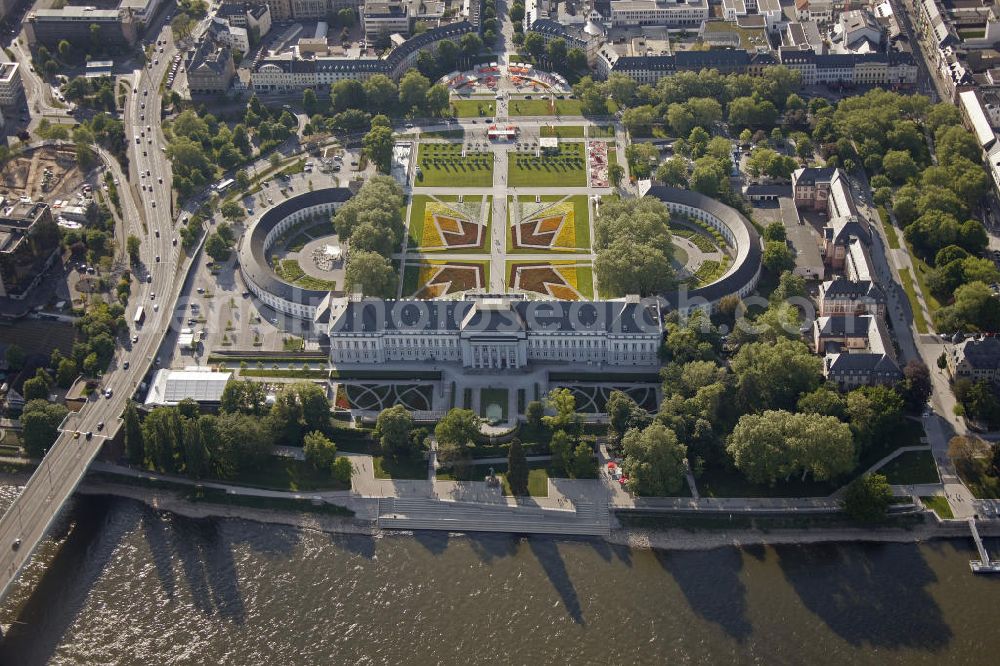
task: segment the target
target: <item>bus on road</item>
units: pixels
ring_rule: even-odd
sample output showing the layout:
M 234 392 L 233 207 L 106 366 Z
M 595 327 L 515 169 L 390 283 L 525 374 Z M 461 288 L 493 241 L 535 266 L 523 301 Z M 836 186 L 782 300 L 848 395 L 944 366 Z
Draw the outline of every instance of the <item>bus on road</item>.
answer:
M 135 328 L 139 328 L 143 323 L 145 316 L 144 306 L 139 306 L 135 312 L 134 321 Z

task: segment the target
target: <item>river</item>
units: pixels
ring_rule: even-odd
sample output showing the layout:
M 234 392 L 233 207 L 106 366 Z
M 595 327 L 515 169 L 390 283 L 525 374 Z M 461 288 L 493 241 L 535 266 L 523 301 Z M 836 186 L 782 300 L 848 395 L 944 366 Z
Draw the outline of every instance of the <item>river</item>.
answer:
M 1000 580 L 972 576 L 966 563 L 974 554 L 970 540 L 940 541 L 922 545 L 826 545 L 663 552 L 626 549 L 601 542 L 428 533 L 377 538 L 338 535 L 231 519 L 191 519 L 156 511 L 129 499 L 79 496 L 0 609 L 6 635 L 0 646 L 0 664 L 465 664 L 487 662 L 519 664 L 808 663 L 989 663 L 999 652 Z M 0 491 L 0 507 L 10 502 L 11 488 Z

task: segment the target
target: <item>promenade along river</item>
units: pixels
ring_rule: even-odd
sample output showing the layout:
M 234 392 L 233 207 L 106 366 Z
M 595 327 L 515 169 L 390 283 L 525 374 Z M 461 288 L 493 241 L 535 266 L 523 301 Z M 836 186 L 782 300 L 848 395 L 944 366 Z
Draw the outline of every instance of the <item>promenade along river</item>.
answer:
M 658 552 L 613 547 L 601 542 L 430 533 L 373 538 L 336 535 L 229 519 L 193 520 L 154 511 L 130 499 L 77 497 L 67 517 L 0 610 L 6 636 L 0 646 L 1 664 L 474 664 L 854 663 L 889 664 L 995 663 L 1000 650 L 1000 579 L 975 578 L 968 569 L 972 543 L 960 540 L 919 545 L 841 545 Z

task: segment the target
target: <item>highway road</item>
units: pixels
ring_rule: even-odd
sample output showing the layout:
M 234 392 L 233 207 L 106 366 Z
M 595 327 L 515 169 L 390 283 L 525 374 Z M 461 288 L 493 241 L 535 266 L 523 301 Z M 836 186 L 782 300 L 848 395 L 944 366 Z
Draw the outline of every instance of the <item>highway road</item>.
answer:
M 127 314 L 130 323 L 137 306 L 143 305 L 148 313 L 134 345 L 130 341 L 133 331 L 122 335 L 119 350 L 101 384 L 102 391 L 111 389 L 111 398 L 95 392 L 81 411 L 66 418 L 61 433 L 11 507 L 0 520 L 0 593 L 2 597 L 25 564 L 107 438 L 116 435 L 125 404 L 152 365 L 167 328 L 180 287 L 181 247 L 173 244 L 175 229 L 171 203 L 171 166 L 160 146 L 165 144 L 160 127 L 160 100 L 159 86 L 175 52 L 166 27 L 158 38 L 166 41 L 163 53 L 157 53 L 158 64 L 133 74 L 133 92 L 128 96 L 125 117 L 130 159 L 129 174 L 122 174 L 116 166 L 111 169 L 120 179 L 119 193 L 130 233 L 137 233 L 141 239 L 141 258 L 146 270 L 138 273 L 143 277 L 149 276 L 152 281 L 139 283 L 133 290 Z M 41 105 L 45 94 L 32 85 Z M 75 432 L 93 433 L 91 438 Z M 135 224 L 140 217 L 146 224 Z M 141 135 L 137 145 L 134 136 Z

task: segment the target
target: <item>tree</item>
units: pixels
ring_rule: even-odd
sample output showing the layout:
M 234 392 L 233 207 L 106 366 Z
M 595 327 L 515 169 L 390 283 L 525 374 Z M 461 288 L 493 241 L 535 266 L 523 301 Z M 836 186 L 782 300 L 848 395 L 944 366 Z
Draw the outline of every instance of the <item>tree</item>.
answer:
M 332 473 L 335 479 L 343 485 L 350 486 L 353 473 L 353 466 L 349 458 L 342 456 L 335 459 L 332 469 Z
M 846 416 L 847 410 L 847 402 L 845 397 L 834 388 L 824 385 L 809 393 L 802 395 L 798 401 L 797 408 L 801 412 L 835 417 L 842 421 Z
M 778 274 L 793 269 L 795 264 L 794 256 L 791 250 L 785 241 L 769 241 L 765 243 L 762 262 L 765 267 L 773 273 Z
M 251 181 L 250 177 L 246 170 L 241 169 L 236 172 L 235 178 L 237 185 L 241 190 L 245 190 L 249 188 Z
M 376 426 L 373 434 L 378 440 L 384 454 L 394 456 L 411 453 L 411 439 L 410 435 L 413 427 L 413 419 L 411 413 L 402 405 L 398 404 L 382 410 L 377 417 Z
M 303 92 L 302 104 L 306 114 L 311 116 L 319 111 L 320 109 L 316 93 L 312 88 L 306 88 Z
M 23 446 L 29 457 L 38 458 L 42 457 L 47 449 L 52 446 L 58 436 L 58 427 L 62 422 L 68 412 L 64 406 L 43 399 L 28 401 L 22 411 L 20 420 L 22 428 L 21 438 Z
M 351 292 L 360 292 L 372 297 L 391 298 L 395 296 L 397 283 L 397 276 L 390 260 L 373 252 L 367 251 L 359 251 L 351 254 L 345 272 L 346 289 Z
M 256 416 L 262 416 L 267 411 L 267 385 L 249 380 L 238 380 L 230 379 L 224 388 L 220 401 L 220 408 L 223 412 L 240 413 Z
M 479 417 L 471 410 L 467 409 L 453 408 L 435 425 L 435 437 L 438 443 L 439 453 L 443 461 L 454 461 L 464 457 L 470 445 L 474 443 L 478 435 L 481 422 Z
M 383 74 L 376 74 L 366 79 L 363 83 L 363 91 L 366 99 L 359 104 L 353 104 L 347 108 L 360 108 L 365 105 L 365 100 L 370 110 L 375 113 L 390 113 L 398 101 L 399 91 L 395 83 L 387 76 Z
M 274 433 L 288 445 L 296 446 L 301 444 L 304 433 L 312 431 L 328 432 L 330 428 L 330 405 L 322 388 L 310 382 L 297 382 L 284 386 L 275 397 L 268 418 L 274 429 Z
M 245 216 L 245 210 L 240 204 L 235 201 L 226 201 L 220 208 L 221 213 L 225 219 L 231 222 L 236 222 L 242 220 Z
M 545 41 L 541 34 L 531 31 L 530 31 L 525 34 L 524 41 L 524 50 L 534 58 L 537 59 L 541 57 L 545 51 Z
M 579 428 L 579 416 L 576 411 L 575 398 L 570 390 L 566 388 L 555 388 L 550 391 L 544 400 L 546 408 L 555 413 L 543 417 L 543 423 L 552 430 L 564 430 L 574 434 Z
M 59 361 L 56 374 L 56 383 L 63 388 L 69 388 L 79 374 L 78 365 L 75 359 L 69 358 L 64 358 Z
M 392 154 L 394 143 L 392 130 L 382 127 L 375 127 L 362 138 L 362 148 L 365 154 L 376 166 L 380 173 L 390 174 Z
M 321 470 L 331 470 L 335 460 L 337 451 L 335 444 L 324 434 L 319 431 L 313 431 L 306 434 L 303 439 L 303 449 L 306 461 L 310 463 L 314 468 Z
M 624 167 L 616 163 L 609 166 L 608 171 L 609 179 L 613 187 L 619 187 L 625 175 Z
M 553 464 L 560 470 L 568 476 L 572 467 L 572 460 L 573 456 L 572 445 L 572 438 L 568 433 L 563 430 L 557 430 L 552 435 L 549 445 L 552 457 Z
M 956 331 L 965 332 L 992 331 L 1000 328 L 1000 303 L 987 285 L 981 282 L 972 282 L 958 288 L 955 292 L 953 303 L 934 312 L 933 317 L 936 330 L 947 333 Z
M 140 246 L 141 242 L 139 238 L 133 234 L 129 234 L 126 241 L 127 252 L 129 256 L 130 262 L 134 265 L 139 263 L 140 257 Z
M 229 244 L 221 236 L 218 232 L 214 232 L 208 236 L 205 242 L 205 252 L 216 261 L 224 261 L 228 259 L 230 254 L 230 249 Z
M 189 418 L 183 418 L 181 426 L 181 454 L 185 474 L 195 478 L 200 478 L 209 474 L 211 467 L 211 459 L 208 446 L 210 442 L 206 442 L 199 416 Z
M 902 399 L 894 389 L 884 386 L 863 386 L 852 391 L 847 395 L 846 412 L 854 437 L 860 450 L 891 438 L 894 432 L 902 425 L 904 404 Z
M 435 84 L 427 90 L 424 106 L 429 116 L 442 116 L 448 110 L 449 106 L 450 93 L 447 87 L 441 84 Z
M 542 426 L 544 413 L 544 406 L 542 402 L 537 400 L 534 400 L 527 403 L 525 410 L 526 423 L 532 428 L 537 429 Z
M 38 399 L 43 400 L 48 400 L 51 383 L 51 378 L 42 368 L 38 368 L 35 376 L 25 381 L 22 387 L 22 395 L 26 401 L 30 401 Z
M 738 396 L 743 407 L 750 411 L 761 411 L 769 409 L 793 409 L 802 394 L 807 393 L 818 387 L 821 379 L 822 360 L 811 353 L 808 347 L 802 342 L 780 337 L 775 343 L 757 342 L 743 345 L 732 360 L 731 368 L 736 378 Z
M 803 479 L 811 473 L 816 481 L 830 480 L 850 471 L 855 465 L 854 457 L 855 451 L 850 427 L 833 417 L 807 413 L 797 414 L 779 410 L 743 415 L 729 437 L 726 448 L 735 466 L 752 482 L 772 485 L 799 473 Z
M 668 186 L 675 187 L 685 187 L 688 182 L 688 168 L 687 161 L 682 156 L 675 156 L 660 164 L 656 172 L 656 178 Z
M 676 434 L 661 423 L 655 421 L 642 431 L 633 428 L 626 432 L 623 439 L 624 458 L 622 467 L 624 473 L 628 478 L 628 486 L 631 491 L 639 495 L 655 496 L 676 494 L 682 487 L 685 479 L 687 447 L 679 442 Z
M 529 470 L 527 460 L 520 440 L 516 437 L 510 441 L 508 456 L 508 468 L 506 477 L 511 489 L 511 493 L 515 496 L 521 496 L 528 495 L 528 484 Z
M 238 413 L 221 413 L 215 422 L 217 433 L 217 467 L 219 475 L 223 478 L 234 478 L 242 472 L 260 468 L 272 455 L 274 443 L 273 433 L 268 429 L 261 427 L 261 419 Z
M 399 88 L 399 101 L 401 105 L 407 112 L 416 113 L 420 113 L 424 111 L 427 99 L 427 94 L 430 87 L 430 81 L 416 70 L 411 69 L 400 79 Z
M 143 465 L 145 447 L 143 439 L 141 426 L 134 401 L 129 400 L 126 405 L 123 415 L 123 430 L 126 456 L 131 463 L 139 465 Z
M 899 185 L 916 176 L 919 168 L 908 151 L 898 150 L 889 150 L 882 158 L 882 167 L 887 177 L 895 184 Z
M 907 363 L 903 371 L 904 380 L 900 386 L 900 394 L 904 401 L 908 410 L 916 412 L 922 409 L 928 403 L 932 390 L 932 384 L 928 367 L 921 361 L 916 358 Z
M 11 370 L 17 371 L 23 368 L 26 358 L 26 353 L 22 347 L 15 343 L 11 343 L 7 348 L 5 352 L 5 360 Z
M 843 510 L 854 520 L 867 523 L 878 522 L 884 519 L 893 497 L 892 489 L 885 476 L 880 474 L 874 474 L 860 477 L 851 482 L 847 487 L 841 503 Z

